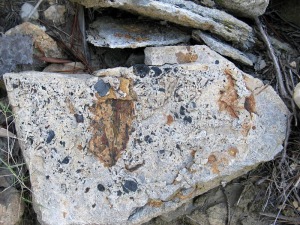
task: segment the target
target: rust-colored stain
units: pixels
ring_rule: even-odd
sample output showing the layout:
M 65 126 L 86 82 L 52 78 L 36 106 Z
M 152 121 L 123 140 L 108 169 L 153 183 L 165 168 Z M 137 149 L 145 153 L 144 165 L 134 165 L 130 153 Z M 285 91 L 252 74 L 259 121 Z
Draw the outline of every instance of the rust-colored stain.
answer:
M 238 103 L 238 97 L 237 92 L 235 89 L 235 81 L 232 77 L 231 70 L 226 68 L 224 72 L 227 78 L 227 85 L 225 88 L 225 90 L 220 91 L 220 97 L 218 101 L 219 105 L 219 110 L 222 111 L 226 111 L 234 118 L 238 118 L 239 114 Z
M 78 150 L 83 150 L 82 144 L 81 146 L 80 143 L 77 147 Z
M 146 37 L 144 37 L 131 35 L 131 34 L 115 33 L 114 35 L 115 37 L 124 38 L 129 40 L 133 40 L 139 42 L 147 41 L 150 39 Z
M 63 212 L 63 218 L 66 218 L 67 213 L 64 211 Z
M 171 125 L 173 123 L 174 119 L 171 115 L 168 115 L 167 118 L 167 125 Z
M 180 64 L 185 63 L 189 63 L 194 62 L 198 59 L 198 55 L 197 54 L 193 54 L 192 52 L 185 53 L 181 52 L 179 52 L 175 54 L 177 58 L 177 62 Z
M 217 161 L 217 159 L 215 155 L 210 155 L 208 158 L 208 163 L 212 164 L 213 163 Z
M 245 98 L 244 107 L 249 113 L 256 113 L 256 104 L 255 99 L 253 94 L 249 95 L 251 96 Z
M 110 167 L 115 165 L 121 154 L 125 150 L 128 141 L 132 122 L 134 115 L 134 106 L 133 101 L 127 100 L 113 99 L 109 99 L 104 102 L 97 103 L 90 111 L 94 113 L 95 117 L 92 121 L 93 132 L 93 136 L 89 143 L 89 149 L 106 167 Z
M 120 86 L 120 90 L 127 94 L 125 98 L 118 98 L 111 89 L 109 94 L 104 97 L 101 97 L 96 93 L 97 100 L 90 110 L 94 115 L 91 121 L 90 129 L 93 135 L 89 142 L 89 151 L 93 153 L 106 167 L 110 167 L 114 166 L 124 150 L 125 150 L 128 142 L 131 129 L 132 122 L 134 118 L 134 98 L 135 94 L 131 92 L 130 81 L 124 78 L 120 78 L 121 83 Z
M 148 205 L 152 207 L 161 207 L 163 203 L 161 200 L 150 199 L 148 202 Z
M 233 157 L 237 157 L 236 156 L 238 153 L 239 152 L 237 148 L 235 147 L 230 147 L 228 150 L 228 154 Z
M 243 136 L 247 136 L 249 132 L 252 127 L 252 123 L 243 123 L 242 126 L 242 131 L 241 132 Z

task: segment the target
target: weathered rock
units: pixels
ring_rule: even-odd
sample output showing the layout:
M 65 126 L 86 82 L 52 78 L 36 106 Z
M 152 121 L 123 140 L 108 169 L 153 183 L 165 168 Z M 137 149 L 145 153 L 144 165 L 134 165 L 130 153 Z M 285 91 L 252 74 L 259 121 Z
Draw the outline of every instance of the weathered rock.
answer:
M 31 64 L 33 61 L 33 42 L 31 37 L 25 35 L 17 34 L 15 35 L 8 36 L 4 35 L 0 38 L 0 74 L 1 78 L 4 73 L 13 71 L 16 67 L 17 64 Z
M 282 142 L 285 137 L 286 121 L 288 112 L 284 104 L 271 87 L 265 87 L 261 81 L 243 73 L 227 60 L 203 46 L 204 51 L 197 54 L 217 56 L 212 63 L 193 63 L 189 64 L 156 66 L 136 65 L 130 68 L 117 68 L 98 71 L 98 77 L 87 75 L 64 75 L 48 73 L 28 72 L 4 75 L 10 101 L 15 114 L 17 132 L 20 140 L 28 140 L 21 143 L 25 159 L 30 171 L 35 209 L 42 224 L 82 224 L 140 224 L 164 213 L 174 210 L 195 196 L 203 193 L 219 184 L 221 180 L 228 181 L 248 171 L 262 161 L 271 160 L 282 148 Z
M 51 64 L 45 68 L 44 68 L 43 72 L 53 72 L 60 73 L 77 74 L 81 73 L 80 74 L 84 73 L 85 66 L 80 62 L 71 62 L 73 63 L 55 64 Z
M 17 225 L 20 220 L 23 214 L 24 210 L 24 204 L 21 199 L 20 193 L 14 188 L 12 187 L 5 188 L 1 185 L 4 183 L 1 183 L 0 202 L 0 225 Z M 5 178 L 4 177 L 0 177 L 0 181 L 1 181 Z
M 228 63 L 224 60 L 219 60 L 220 55 L 215 52 L 210 50 L 210 48 L 204 45 L 197 45 L 193 46 L 176 46 L 154 47 L 148 47 L 144 49 L 145 57 L 145 65 L 154 65 L 158 66 L 166 64 L 179 64 L 194 63 L 209 64 L 213 64 Z
M 34 48 L 34 53 L 38 56 L 43 56 L 55 58 L 63 58 L 64 56 L 63 52 L 62 51 L 58 46 L 56 42 L 47 34 L 45 32 L 42 28 L 29 22 L 25 22 L 11 29 L 6 32 L 6 35 L 14 35 L 19 34 L 28 35 L 32 37 L 34 44 L 35 50 Z
M 62 5 L 51 5 L 49 8 L 44 11 L 44 13 L 45 19 L 46 19 L 53 22 L 54 24 L 58 25 L 64 23 L 65 23 L 65 15 L 64 15 L 66 11 L 66 6 Z
M 100 1 L 88 0 L 72 0 L 82 4 L 87 7 L 112 7 L 121 9 L 156 19 L 164 20 L 184 26 L 186 26 L 203 30 L 207 30 L 218 35 L 223 37 L 226 41 L 231 41 L 247 49 L 254 44 L 253 36 L 253 31 L 251 27 L 245 23 L 222 11 L 201 6 L 190 1 L 172 0 L 156 0 L 142 1 L 122 0 L 116 1 L 104 0 Z
M 20 18 L 21 16 L 22 20 L 24 20 L 28 19 L 27 17 L 29 16 L 31 12 L 34 8 L 34 6 L 26 2 L 22 5 L 20 13 Z M 37 20 L 39 18 L 39 14 L 38 11 L 35 11 L 30 18 L 30 19 L 35 20 Z
M 97 20 L 91 24 L 88 33 L 87 41 L 98 47 L 123 48 L 135 48 L 149 46 L 156 46 L 169 45 L 186 42 L 190 39 L 190 36 L 180 31 L 180 30 L 153 23 L 149 23 L 149 21 L 144 22 L 131 19 L 117 19 L 109 17 L 102 17 Z
M 233 59 L 246 65 L 251 66 L 253 65 L 253 63 L 244 53 L 228 44 L 224 43 L 221 41 L 205 33 L 198 30 L 197 31 L 193 31 L 192 36 L 195 40 L 201 41 L 201 40 L 213 50 L 224 56 L 226 56 Z
M 239 16 L 254 18 L 258 16 L 260 16 L 264 14 L 269 3 L 269 0 L 252 0 L 248 1 L 242 0 L 215 0 L 216 3 L 221 6 L 225 8 L 229 11 Z

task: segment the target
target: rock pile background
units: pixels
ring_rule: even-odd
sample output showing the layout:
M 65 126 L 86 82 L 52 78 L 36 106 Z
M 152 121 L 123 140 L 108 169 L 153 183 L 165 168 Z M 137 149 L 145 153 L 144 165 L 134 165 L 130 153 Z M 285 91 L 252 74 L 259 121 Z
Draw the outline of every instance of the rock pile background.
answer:
M 195 1 L 164 0 L 160 1 L 95 1 L 83 0 L 73 1 L 83 4 L 86 8 L 68 1 L 43 1 L 32 18 L 27 23 L 28 8 L 32 9 L 38 2 L 19 1 L 15 2 L 3 0 L 0 6 L 0 29 L 4 33 L 0 39 L 1 77 L 4 73 L 34 70 L 61 73 L 86 73 L 103 76 L 110 72 L 123 75 L 128 73 L 126 69 L 118 69 L 99 72 L 96 70 L 119 67 L 131 67 L 140 72 L 154 65 L 158 68 L 148 70 L 156 74 L 169 59 L 169 64 L 202 62 L 208 64 L 210 58 L 191 53 L 190 49 L 182 56 L 173 57 L 175 50 L 171 48 L 170 53 L 165 47 L 143 49 L 148 46 L 182 45 L 193 46 L 197 44 L 206 44 L 213 50 L 226 57 L 243 71 L 262 80 L 266 89 L 272 86 L 277 90 L 278 77 L 273 76 L 278 72 L 273 66 L 274 62 L 269 58 L 267 49 L 255 22 L 256 17 L 264 14 L 269 1 Z M 297 224 L 299 216 L 298 176 L 299 172 L 297 145 L 292 142 L 297 136 L 297 92 L 294 88 L 299 80 L 299 29 L 293 17 L 289 18 L 286 7 L 290 5 L 297 7 L 297 3 L 291 1 L 285 4 L 279 0 L 270 2 L 270 8 L 261 20 L 268 35 L 279 64 L 280 70 L 286 93 L 279 92 L 291 113 L 285 113 L 289 117 L 287 131 L 281 130 L 281 134 L 286 136 L 283 153 L 272 163 L 266 164 L 229 184 L 225 183 L 201 196 L 185 200 L 183 205 L 175 211 L 166 213 L 158 218 L 152 220 L 147 224 L 227 224 L 268 224 L 272 221 L 288 222 Z M 1 187 L 2 211 L 4 216 L 0 216 L 0 224 L 16 224 L 23 212 L 24 204 L 18 191 L 30 202 L 30 185 L 27 170 L 15 139 L 4 137 L 1 155 L 1 164 L 5 169 L 1 170 Z M 15 133 L 11 112 L 4 103 L 1 107 L 4 118 L 1 123 L 3 128 Z M 34 224 L 38 223 L 30 213 L 28 203 L 23 218 L 23 224 Z M 108 82 L 108 91 L 114 84 L 106 81 L 98 85 L 100 96 Z M 125 192 L 135 186 L 128 181 L 123 184 Z M 221 67 L 223 58 L 214 58 L 213 62 Z M 268 99 L 266 103 L 266 111 L 274 100 Z M 76 118 L 77 122 L 83 120 L 79 112 Z M 42 223 L 40 208 L 35 207 Z M 159 200 L 150 203 L 159 208 Z M 61 163 L 68 162 L 72 158 L 63 158 Z M 2 96 L 6 96 L 6 91 L 2 85 Z M 30 169 L 30 160 L 27 155 L 27 165 Z M 148 81 L 155 86 L 155 79 Z M 167 116 L 167 123 L 174 120 Z M 31 176 L 34 186 L 36 177 Z M 147 67 L 133 66 L 147 64 Z M 148 135 L 147 141 L 153 143 Z M 294 93 L 296 105 L 292 99 Z M 211 165 L 215 159 L 210 158 Z M 46 78 L 48 75 L 38 74 Z M 18 127 L 20 137 L 22 132 Z M 7 216 L 10 211 L 12 216 Z

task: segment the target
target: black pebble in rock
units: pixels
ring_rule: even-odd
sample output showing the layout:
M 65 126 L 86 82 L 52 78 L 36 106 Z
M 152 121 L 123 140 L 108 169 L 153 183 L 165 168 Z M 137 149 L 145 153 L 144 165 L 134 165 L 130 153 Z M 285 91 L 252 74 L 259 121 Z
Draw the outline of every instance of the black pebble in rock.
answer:
M 100 96 L 103 97 L 107 94 L 110 88 L 110 84 L 106 83 L 102 80 L 100 79 L 94 86 L 95 89 Z
M 125 193 L 129 193 L 130 191 L 134 192 L 136 191 L 138 186 L 136 182 L 131 180 L 125 180 L 124 186 L 123 184 L 122 186 L 123 190 Z
M 148 66 L 142 64 L 138 64 L 133 66 L 133 70 L 134 74 L 141 77 L 142 78 L 146 77 L 149 73 L 150 69 Z
M 102 192 L 105 191 L 105 187 L 101 184 L 98 184 L 97 187 L 98 190 Z
M 162 74 L 162 70 L 160 68 L 156 67 L 151 67 L 151 70 L 155 72 L 154 73 L 153 77 L 156 77 Z
M 192 118 L 189 116 L 185 116 L 184 119 L 184 121 L 188 123 L 192 123 Z
M 153 142 L 153 139 L 148 135 L 144 137 L 144 139 L 148 144 L 149 142 L 149 144 Z
M 68 156 L 66 157 L 65 157 L 61 163 L 64 164 L 68 164 L 70 160 L 70 157 Z
M 46 143 L 50 143 L 55 136 L 55 132 L 53 130 L 49 130 L 48 132 L 48 136 L 46 140 Z
M 75 118 L 76 118 L 76 122 L 79 123 L 83 123 L 84 122 L 84 118 L 83 115 L 78 114 L 74 114 Z

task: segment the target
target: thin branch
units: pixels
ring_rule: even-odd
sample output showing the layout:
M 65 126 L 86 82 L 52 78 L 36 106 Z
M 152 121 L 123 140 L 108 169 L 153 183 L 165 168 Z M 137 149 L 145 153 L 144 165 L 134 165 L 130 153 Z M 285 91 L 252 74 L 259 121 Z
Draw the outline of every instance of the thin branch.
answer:
M 266 45 L 269 52 L 275 68 L 277 81 L 279 86 L 279 91 L 282 96 L 282 97 L 286 98 L 288 97 L 286 92 L 282 78 L 283 77 L 281 71 L 278 61 L 271 43 L 270 42 L 270 41 L 267 34 L 263 28 L 260 20 L 257 16 L 255 19 L 255 20 L 257 27 L 258 27 L 261 34 L 263 40 Z

